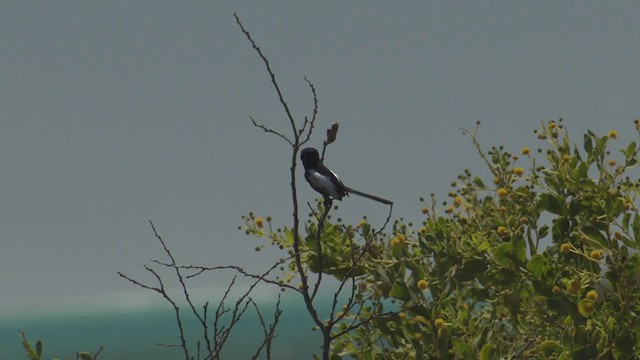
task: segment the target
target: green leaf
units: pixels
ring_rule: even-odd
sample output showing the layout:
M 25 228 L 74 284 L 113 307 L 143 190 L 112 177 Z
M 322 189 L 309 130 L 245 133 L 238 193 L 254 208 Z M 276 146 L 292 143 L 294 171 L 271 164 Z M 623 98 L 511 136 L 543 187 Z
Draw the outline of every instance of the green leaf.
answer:
M 623 202 L 620 198 L 616 197 L 607 197 L 605 201 L 605 206 L 608 212 L 614 217 L 616 217 L 622 212 L 623 208 Z
M 592 139 L 588 134 L 584 134 L 583 139 L 584 144 L 583 146 L 587 155 L 587 157 L 590 157 L 593 150 L 593 146 Z
M 473 279 L 477 277 L 481 273 L 485 271 L 489 265 L 486 260 L 482 259 L 472 259 L 464 262 L 461 268 L 456 275 L 458 281 L 468 281 Z
M 586 346 L 578 349 L 574 351 L 572 355 L 574 360 L 592 359 L 596 359 L 598 357 L 598 353 L 597 349 L 590 345 L 591 346 Z
M 585 162 L 581 162 L 572 172 L 572 177 L 577 181 L 579 181 L 587 178 L 588 177 L 588 173 L 589 167 Z
M 88 352 L 81 352 L 76 355 L 78 356 L 83 360 L 94 360 L 94 355 Z
M 404 301 L 408 301 L 410 298 L 409 294 L 409 290 L 405 283 L 400 281 L 395 281 L 391 290 L 389 294 L 390 297 L 400 300 Z
M 627 147 L 624 153 L 627 161 L 630 160 L 635 153 L 636 151 L 636 142 L 631 142 Z
M 554 214 L 561 215 L 561 202 L 556 197 L 549 193 L 544 193 L 539 196 L 538 204 L 541 209 L 549 212 Z
M 629 230 L 629 225 L 631 217 L 631 214 L 629 213 L 625 213 L 623 216 L 622 224 L 623 226 L 623 230 L 626 232 L 630 231 Z
M 574 305 L 566 300 L 559 298 L 558 299 L 554 298 L 547 298 L 547 305 L 549 309 L 561 315 L 568 315 L 573 313 Z
M 589 299 L 582 299 L 578 304 L 578 309 L 580 313 L 583 317 L 591 317 L 591 316 L 595 310 L 595 306 L 596 306 L 595 302 Z
M 563 352 L 564 348 L 557 342 L 550 340 L 546 340 L 540 344 L 539 347 L 540 351 L 546 356 L 548 356 L 554 354 L 554 353 L 559 354 Z
M 553 240 L 558 241 L 562 241 L 569 236 L 569 228 L 570 224 L 568 219 L 564 217 L 557 218 L 552 227 L 552 236 Z
M 568 214 L 571 218 L 576 216 L 583 211 L 583 208 L 580 199 L 573 199 L 569 204 L 569 210 Z
M 563 346 L 570 348 L 573 346 L 573 341 L 574 339 L 573 334 L 575 331 L 575 329 L 573 325 L 565 327 L 565 328 L 562 332 L 561 337 L 560 335 L 560 340 Z M 568 319 L 565 319 L 565 323 L 566 321 Z
M 40 358 L 41 358 L 43 350 L 43 345 L 41 341 L 39 340 L 37 340 L 36 343 L 36 353 L 39 359 Z
M 485 240 L 477 246 L 477 250 L 478 252 L 482 252 L 488 249 L 491 245 L 491 244 L 489 241 Z
M 294 239 L 294 235 L 291 229 L 285 228 L 285 235 L 287 240 L 287 244 L 285 245 L 291 246 L 293 245 Z
M 21 335 L 23 340 L 22 343 L 23 347 L 27 353 L 27 357 L 31 360 L 40 360 L 40 358 L 36 353 L 31 346 L 31 345 L 27 340 L 25 335 L 21 331 L 20 335 Z
M 512 257 L 514 252 L 513 249 L 513 245 L 510 243 L 504 243 L 495 248 L 494 253 L 495 261 L 502 265 L 506 265 Z
M 634 341 L 633 336 L 631 332 L 625 332 L 615 338 L 614 342 L 615 342 L 616 346 L 622 353 L 629 354 L 633 353 L 634 343 Z
M 527 265 L 527 270 L 531 272 L 536 279 L 540 279 L 541 276 L 545 270 L 544 256 L 539 254 L 536 254 L 532 256 Z
M 544 225 L 540 227 L 538 231 L 538 235 L 539 239 L 543 239 L 544 238 L 548 235 L 549 231 L 549 227 L 546 225 Z
M 515 257 L 520 263 L 524 263 L 526 260 L 526 244 L 525 240 L 521 235 L 520 237 L 519 235 L 514 237 L 512 241 L 513 241 L 514 253 Z
M 591 336 L 591 344 L 599 347 L 604 345 L 606 343 L 607 339 L 607 335 L 605 331 L 601 328 L 595 328 L 592 333 Z
M 604 159 L 605 151 L 608 138 L 607 136 L 602 136 L 602 137 L 596 140 L 596 156 L 597 154 L 599 159 Z
M 627 237 L 626 236 L 622 236 L 620 239 L 621 242 L 628 247 L 633 248 L 635 248 L 636 244 Z
M 582 230 L 590 239 L 591 240 L 595 241 L 601 247 L 608 248 L 608 241 L 604 234 L 599 230 L 593 227 L 587 226 L 586 226 L 582 228 Z
M 478 187 L 480 188 L 484 188 L 485 186 L 482 180 L 478 177 L 474 177 L 473 179 L 473 183 Z
M 497 358 L 496 350 L 493 344 L 489 343 L 488 343 L 484 345 L 480 351 L 479 358 L 481 360 L 492 360 Z
M 635 239 L 639 247 L 640 245 L 640 214 L 636 213 L 633 220 L 632 224 L 632 228 Z
M 471 359 L 476 359 L 475 355 L 470 345 L 469 345 L 459 338 L 455 337 L 451 339 L 453 348 L 456 358 Z
M 583 346 L 587 345 L 588 340 L 588 336 L 584 325 L 579 325 L 576 329 L 574 337 L 574 345 L 577 346 Z

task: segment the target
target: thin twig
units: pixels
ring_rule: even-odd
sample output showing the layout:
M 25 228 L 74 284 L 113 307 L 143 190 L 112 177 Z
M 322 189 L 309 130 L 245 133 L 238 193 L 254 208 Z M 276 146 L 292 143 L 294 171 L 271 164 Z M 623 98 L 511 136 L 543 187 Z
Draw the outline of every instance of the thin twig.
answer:
M 297 137 L 297 130 L 296 126 L 295 121 L 283 96 L 279 86 L 276 80 L 275 75 L 271 68 L 268 60 L 263 54 L 259 46 L 255 42 L 248 31 L 244 27 L 240 20 L 239 16 L 234 12 L 234 16 L 238 25 L 245 36 L 249 41 L 254 49 L 262 60 L 271 79 L 271 81 L 278 95 L 279 100 L 287 116 L 289 121 L 292 128 L 293 134 Z
M 316 244 L 317 244 L 318 265 L 319 267 L 318 276 L 310 299 L 314 299 L 317 293 L 321 283 L 323 271 L 323 258 L 321 239 L 320 240 L 322 229 L 323 231 L 325 221 L 332 206 L 332 201 L 329 197 L 325 197 L 324 202 L 324 210 L 323 215 L 318 224 Z
M 267 360 L 271 359 L 271 347 L 272 341 L 275 337 L 275 329 L 279 321 L 282 314 L 282 310 L 280 310 L 281 297 L 279 293 L 278 299 L 274 313 L 274 319 L 272 323 L 267 326 L 259 309 L 256 303 L 252 301 L 252 303 L 258 315 L 260 323 L 263 329 L 264 335 L 263 341 L 262 343 L 252 357 L 252 360 L 257 359 L 261 352 L 264 347 L 265 351 L 266 357 Z
M 261 129 L 265 132 L 274 134 L 280 137 L 285 140 L 285 141 L 291 145 L 293 145 L 293 143 L 284 135 L 276 131 L 256 122 L 253 118 L 254 117 L 250 116 L 250 119 L 255 127 L 257 127 Z
M 279 260 L 275 263 L 266 271 L 262 274 L 253 274 L 248 272 L 241 267 L 236 265 L 209 266 L 193 265 L 176 265 L 176 268 L 188 270 L 197 270 L 196 272 L 185 277 L 190 278 L 200 275 L 205 272 L 216 270 L 234 270 L 246 277 L 266 283 L 289 289 L 297 292 L 301 291 L 294 286 L 276 280 L 268 279 L 267 276 L 275 269 L 289 260 L 293 258 L 293 256 Z M 152 259 L 151 261 L 157 264 L 169 267 L 173 267 L 173 265 Z
M 174 310 L 179 330 L 180 339 L 180 343 L 178 346 L 182 348 L 185 356 L 186 360 L 190 359 L 189 353 L 184 335 L 184 329 L 180 315 L 180 309 L 176 302 L 169 296 L 165 290 L 163 282 L 160 276 L 152 269 L 144 264 L 144 268 L 148 271 L 151 272 L 159 283 L 159 287 L 155 287 L 144 284 L 137 281 L 118 271 L 119 276 L 138 286 L 157 292 L 163 296 L 172 306 Z
M 318 111 L 318 102 L 317 95 L 315 87 L 311 81 L 305 76 L 305 80 L 309 86 L 313 96 L 313 101 L 314 105 L 311 119 L 310 122 L 306 116 L 305 120 L 301 130 L 300 129 L 300 134 L 304 134 L 304 131 L 308 123 L 309 127 L 306 137 L 300 141 L 300 145 L 307 143 L 310 139 L 312 133 L 316 122 Z M 323 159 L 324 157 L 324 150 L 323 152 Z
M 155 236 L 161 243 L 165 252 L 171 261 L 170 265 L 175 271 L 177 277 L 182 289 L 185 299 L 187 302 L 193 313 L 200 323 L 203 329 L 207 350 L 210 352 L 211 350 L 211 344 L 209 338 L 207 321 L 201 316 L 192 302 L 185 282 L 179 267 L 178 267 L 173 255 L 162 238 L 158 233 L 152 221 L 150 219 L 149 221 Z

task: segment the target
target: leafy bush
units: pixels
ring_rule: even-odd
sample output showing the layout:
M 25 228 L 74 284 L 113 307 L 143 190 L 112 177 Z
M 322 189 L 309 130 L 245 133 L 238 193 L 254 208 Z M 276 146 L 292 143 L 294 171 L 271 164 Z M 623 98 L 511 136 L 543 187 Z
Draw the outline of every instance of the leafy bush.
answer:
M 482 151 L 475 132 L 467 132 L 493 177 L 488 181 L 465 170 L 451 185 L 450 200 L 440 205 L 434 195 L 423 204 L 424 221 L 419 225 L 396 220 L 389 235 L 374 230 L 366 220 L 355 226 L 323 217 L 325 203 L 318 202 L 305 226 L 306 235 L 300 235 L 299 252 L 304 270 L 332 276 L 338 280 L 333 309 L 325 325 L 331 330 L 331 359 L 338 359 L 348 355 L 356 359 L 432 359 L 567 358 L 582 359 L 599 358 L 628 359 L 639 355 L 640 267 L 640 218 L 636 205 L 639 183 L 626 174 L 637 162 L 639 149 L 635 141 L 621 148 L 621 162 L 608 150 L 618 137 L 615 130 L 601 137 L 589 131 L 582 138 L 581 149 L 571 141 L 560 119 L 544 123 L 535 133 L 542 144 L 536 155 L 530 148 L 522 148 L 519 154 L 510 153 L 501 146 Z M 284 285 L 299 279 L 295 260 L 294 235 L 290 228 L 273 229 L 271 217 L 267 222 L 251 213 L 244 218 L 244 230 L 286 250 L 292 256 L 279 279 Z M 346 297 L 346 304 L 341 308 L 336 305 Z

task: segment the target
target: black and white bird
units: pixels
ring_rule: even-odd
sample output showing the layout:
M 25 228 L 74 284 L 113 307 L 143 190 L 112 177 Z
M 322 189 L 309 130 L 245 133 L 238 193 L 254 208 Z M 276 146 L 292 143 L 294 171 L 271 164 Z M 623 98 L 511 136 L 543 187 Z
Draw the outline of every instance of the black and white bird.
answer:
M 321 194 L 326 199 L 332 199 L 341 200 L 345 195 L 354 194 L 388 205 L 393 205 L 393 202 L 374 195 L 361 192 L 345 186 L 336 174 L 325 166 L 320 159 L 318 152 L 315 148 L 306 148 L 301 151 L 301 158 L 305 171 L 305 178 L 312 188 Z

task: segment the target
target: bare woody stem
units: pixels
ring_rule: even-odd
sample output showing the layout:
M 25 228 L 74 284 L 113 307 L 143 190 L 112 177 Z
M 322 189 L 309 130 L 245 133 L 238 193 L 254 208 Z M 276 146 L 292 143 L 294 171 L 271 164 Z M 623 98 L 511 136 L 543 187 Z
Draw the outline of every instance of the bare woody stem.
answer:
M 322 358 L 328 360 L 330 344 L 331 340 L 330 333 L 331 326 L 325 326 L 320 318 L 316 309 L 314 306 L 308 282 L 308 277 L 304 270 L 301 257 L 299 227 L 300 229 L 299 210 L 296 183 L 296 176 L 297 158 L 301 146 L 309 140 L 314 127 L 317 116 L 318 103 L 314 86 L 309 80 L 305 79 L 310 86 L 314 99 L 314 108 L 311 120 L 306 119 L 300 131 L 298 130 L 295 120 L 284 97 L 268 60 L 251 36 L 249 32 L 243 26 L 237 14 L 234 14 L 236 22 L 264 64 L 269 75 L 273 86 L 278 95 L 278 98 L 290 123 L 293 137 L 293 141 L 288 141 L 292 146 L 292 151 L 290 171 L 290 185 L 292 194 L 293 212 L 293 230 L 294 236 L 293 243 L 294 259 L 296 266 L 302 285 L 301 293 L 303 297 L 307 310 L 314 322 L 323 334 L 323 354 Z M 271 130 L 259 125 L 252 120 L 256 126 L 264 130 L 287 140 L 288 138 L 276 131 Z

